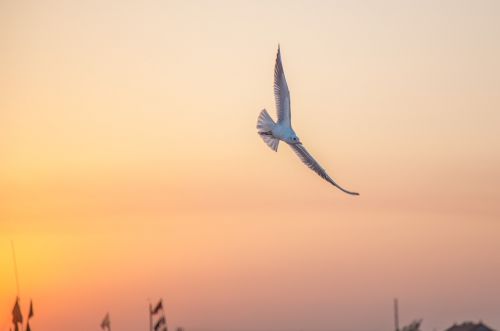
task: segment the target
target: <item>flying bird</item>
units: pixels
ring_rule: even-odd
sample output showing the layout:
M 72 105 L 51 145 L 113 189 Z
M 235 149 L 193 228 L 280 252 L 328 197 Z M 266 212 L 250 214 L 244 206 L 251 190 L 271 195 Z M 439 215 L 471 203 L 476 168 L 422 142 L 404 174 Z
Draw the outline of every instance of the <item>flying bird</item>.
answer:
M 281 56 L 280 47 L 278 46 L 277 54 L 274 72 L 274 88 L 277 116 L 277 122 L 274 121 L 265 109 L 262 110 L 258 118 L 257 124 L 258 134 L 272 150 L 277 151 L 280 140 L 288 144 L 301 160 L 306 165 L 324 179 L 345 193 L 353 195 L 359 195 L 359 193 L 349 191 L 343 188 L 334 181 L 313 157 L 309 153 L 305 148 L 291 126 L 291 117 L 290 94 L 285 77 Z

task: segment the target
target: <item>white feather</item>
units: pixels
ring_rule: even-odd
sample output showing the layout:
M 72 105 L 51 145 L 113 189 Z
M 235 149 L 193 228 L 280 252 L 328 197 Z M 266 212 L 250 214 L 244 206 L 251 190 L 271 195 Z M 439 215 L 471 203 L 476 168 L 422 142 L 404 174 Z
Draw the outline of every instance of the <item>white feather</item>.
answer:
M 264 108 L 259 115 L 257 123 L 257 127 L 259 134 L 264 141 L 269 147 L 275 151 L 278 151 L 279 140 L 272 135 L 272 132 L 276 125 L 273 120 Z

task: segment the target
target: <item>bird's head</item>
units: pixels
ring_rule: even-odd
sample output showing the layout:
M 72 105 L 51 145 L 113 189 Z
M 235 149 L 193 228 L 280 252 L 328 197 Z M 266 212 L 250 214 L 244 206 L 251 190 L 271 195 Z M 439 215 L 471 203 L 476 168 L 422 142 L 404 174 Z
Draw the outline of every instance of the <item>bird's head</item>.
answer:
M 288 143 L 291 144 L 302 144 L 299 138 L 300 137 L 298 137 L 294 134 L 290 136 L 287 140 Z

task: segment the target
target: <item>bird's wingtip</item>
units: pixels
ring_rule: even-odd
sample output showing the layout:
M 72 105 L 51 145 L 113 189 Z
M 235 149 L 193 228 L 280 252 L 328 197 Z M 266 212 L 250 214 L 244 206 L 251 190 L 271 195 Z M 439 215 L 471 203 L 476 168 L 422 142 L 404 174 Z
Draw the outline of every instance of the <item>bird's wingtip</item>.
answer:
M 330 183 L 331 183 L 336 187 L 345 193 L 352 195 L 358 196 L 361 195 L 357 192 L 350 191 L 345 189 L 333 181 L 330 181 Z
M 360 194 L 358 192 L 354 192 L 346 190 L 343 191 L 351 195 L 359 196 Z

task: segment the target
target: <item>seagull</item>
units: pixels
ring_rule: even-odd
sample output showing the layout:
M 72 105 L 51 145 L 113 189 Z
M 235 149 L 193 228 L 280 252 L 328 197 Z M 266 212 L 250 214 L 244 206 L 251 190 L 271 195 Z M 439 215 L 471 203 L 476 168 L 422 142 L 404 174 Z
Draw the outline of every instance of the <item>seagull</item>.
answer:
M 292 128 L 291 123 L 291 117 L 290 94 L 285 77 L 281 56 L 280 48 L 278 45 L 274 74 L 274 90 L 277 114 L 278 122 L 274 121 L 266 110 L 267 109 L 263 109 L 258 117 L 257 126 L 258 134 L 271 149 L 277 152 L 280 139 L 288 144 L 301 160 L 307 166 L 325 180 L 347 194 L 356 195 L 360 193 L 349 191 L 343 188 L 334 181 L 314 158 L 309 154 Z

